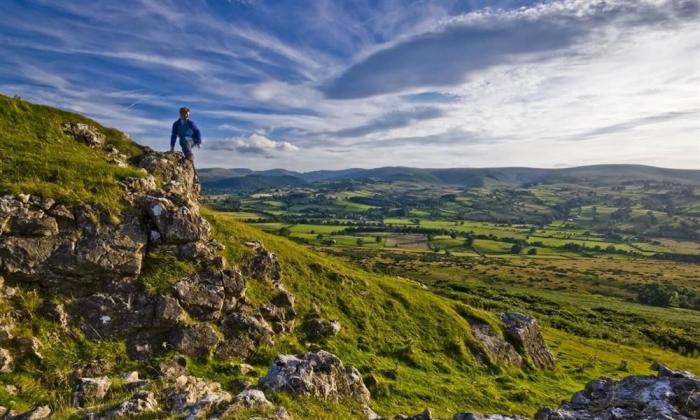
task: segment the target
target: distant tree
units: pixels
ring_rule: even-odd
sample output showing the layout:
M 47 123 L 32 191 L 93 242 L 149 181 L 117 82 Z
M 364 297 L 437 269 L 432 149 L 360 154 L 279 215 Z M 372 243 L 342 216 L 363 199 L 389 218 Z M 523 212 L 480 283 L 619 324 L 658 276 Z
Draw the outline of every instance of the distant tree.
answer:
M 375 238 L 375 242 L 377 243 L 381 243 L 382 241 L 382 237 L 380 236 L 376 236 Z
M 471 249 L 474 243 L 474 236 L 470 234 L 465 238 L 464 242 L 464 246 Z
M 452 231 L 450 232 L 450 236 L 452 239 L 456 239 L 457 237 L 457 233 L 456 231 Z
M 530 248 L 527 253 L 529 255 L 537 255 L 537 248 Z
M 512 245 L 510 252 L 513 254 L 519 254 L 522 252 L 523 248 L 522 244 L 518 243 L 516 243 Z
M 289 237 L 291 234 L 291 230 L 287 227 L 281 227 L 278 232 L 280 236 Z
M 362 247 L 364 244 L 364 239 L 362 238 L 357 238 L 356 242 L 357 246 L 358 246 Z

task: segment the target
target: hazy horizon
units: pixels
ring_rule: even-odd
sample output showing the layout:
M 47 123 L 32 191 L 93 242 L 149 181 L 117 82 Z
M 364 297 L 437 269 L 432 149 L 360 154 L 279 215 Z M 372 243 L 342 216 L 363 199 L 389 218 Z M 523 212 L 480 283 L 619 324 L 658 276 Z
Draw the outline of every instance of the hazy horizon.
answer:
M 135 141 L 163 151 L 168 148 L 170 128 L 180 106 L 187 105 L 204 135 L 204 144 L 195 157 L 198 167 L 250 168 L 256 170 L 285 168 L 300 172 L 393 166 L 429 168 L 477 168 L 510 167 L 556 168 L 606 164 L 638 164 L 667 168 L 700 169 L 700 2 L 692 0 L 418 1 L 407 7 L 401 2 L 383 1 L 372 3 L 321 1 L 207 1 L 53 2 L 37 0 L 4 2 L 7 18 L 0 22 L 0 49 L 4 58 L 0 70 L 0 92 L 86 114 L 108 125 L 128 132 Z

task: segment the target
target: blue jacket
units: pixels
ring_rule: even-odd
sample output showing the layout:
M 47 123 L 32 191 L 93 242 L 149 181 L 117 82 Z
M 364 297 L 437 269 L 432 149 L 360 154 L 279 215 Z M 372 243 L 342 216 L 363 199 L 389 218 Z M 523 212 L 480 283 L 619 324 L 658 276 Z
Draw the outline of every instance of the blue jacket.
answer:
M 193 121 L 189 119 L 185 120 L 185 124 L 180 124 L 180 118 L 173 123 L 170 143 L 172 148 L 175 146 L 175 142 L 178 136 L 181 140 L 186 137 L 190 137 L 194 140 L 194 144 L 198 145 L 201 144 L 201 135 L 200 131 L 196 125 Z

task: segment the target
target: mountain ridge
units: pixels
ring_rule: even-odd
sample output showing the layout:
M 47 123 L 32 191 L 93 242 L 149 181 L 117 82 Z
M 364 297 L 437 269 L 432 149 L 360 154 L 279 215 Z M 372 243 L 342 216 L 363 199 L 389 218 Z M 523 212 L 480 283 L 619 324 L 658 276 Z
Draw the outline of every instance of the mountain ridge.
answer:
M 700 183 L 700 170 L 665 168 L 645 165 L 627 164 L 601 164 L 562 168 L 499 167 L 489 168 L 420 168 L 393 166 L 368 169 L 352 168 L 341 170 L 332 170 L 297 172 L 280 169 L 261 171 L 242 172 L 238 169 L 229 170 L 222 168 L 202 168 L 198 170 L 204 190 L 250 190 L 288 186 L 297 186 L 303 183 L 374 180 L 387 182 L 402 181 L 444 185 L 455 185 L 469 187 L 477 187 L 492 183 L 513 186 L 519 186 L 536 183 L 573 182 L 589 182 L 603 184 L 626 182 L 672 182 L 695 185 Z

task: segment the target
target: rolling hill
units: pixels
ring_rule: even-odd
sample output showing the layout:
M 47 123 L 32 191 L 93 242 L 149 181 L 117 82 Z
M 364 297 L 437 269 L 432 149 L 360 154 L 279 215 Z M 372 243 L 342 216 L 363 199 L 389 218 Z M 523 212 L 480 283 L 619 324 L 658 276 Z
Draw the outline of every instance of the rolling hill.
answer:
M 225 169 L 215 168 L 199 169 L 203 187 L 206 191 L 248 191 L 259 189 L 300 185 L 304 183 L 345 181 L 352 180 L 357 181 L 370 180 L 382 182 L 404 181 L 425 184 L 451 185 L 466 187 L 476 187 L 487 185 L 521 186 L 531 184 L 573 183 L 599 185 L 613 185 L 629 182 L 667 182 L 696 185 L 700 184 L 700 170 L 671 169 L 640 165 L 593 165 L 579 167 L 556 169 L 524 168 L 469 168 L 427 169 L 403 167 L 387 167 L 371 169 L 350 169 L 334 171 L 315 171 L 302 173 L 280 170 L 260 171 L 233 175 Z M 280 176 L 281 171 L 285 176 Z

